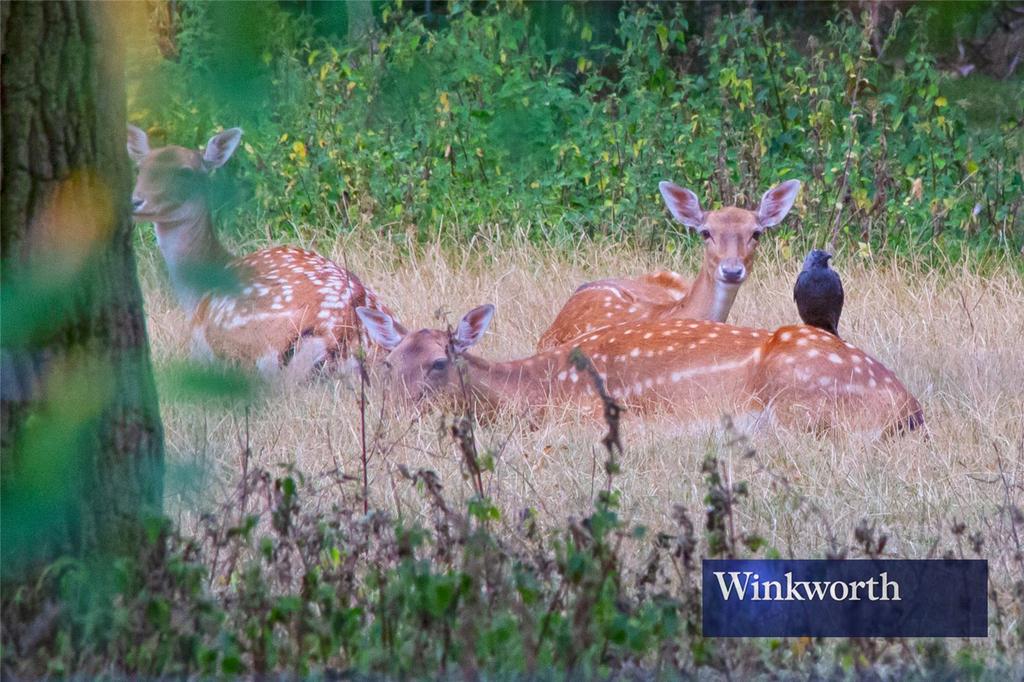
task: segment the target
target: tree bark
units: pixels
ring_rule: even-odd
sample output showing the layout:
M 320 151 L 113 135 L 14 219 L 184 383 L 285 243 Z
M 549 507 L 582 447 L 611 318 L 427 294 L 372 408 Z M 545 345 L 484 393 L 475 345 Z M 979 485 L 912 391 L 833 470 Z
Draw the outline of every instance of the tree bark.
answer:
M 122 54 L 112 20 L 117 4 L 62 2 L 5 2 L 0 5 L 2 56 L 0 252 L 3 285 L 2 392 L 0 403 L 0 492 L 3 511 L 2 558 L 5 582 L 59 555 L 132 551 L 142 539 L 144 517 L 159 513 L 162 494 L 163 437 L 131 242 L 130 168 L 125 150 L 125 94 Z

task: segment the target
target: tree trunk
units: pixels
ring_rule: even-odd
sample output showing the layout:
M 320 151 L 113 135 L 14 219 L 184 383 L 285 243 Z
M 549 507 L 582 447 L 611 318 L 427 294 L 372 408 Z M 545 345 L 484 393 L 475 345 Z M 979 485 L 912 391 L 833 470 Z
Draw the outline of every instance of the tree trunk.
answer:
M 2 497 L 2 563 L 5 582 L 63 553 L 130 552 L 142 540 L 143 518 L 161 511 L 163 437 L 131 244 L 130 169 L 125 149 L 125 95 L 122 54 L 111 19 L 117 3 L 39 2 L 3 2 L 0 6 L 2 38 L 2 141 L 0 239 L 3 317 L 0 419 L 0 490 Z

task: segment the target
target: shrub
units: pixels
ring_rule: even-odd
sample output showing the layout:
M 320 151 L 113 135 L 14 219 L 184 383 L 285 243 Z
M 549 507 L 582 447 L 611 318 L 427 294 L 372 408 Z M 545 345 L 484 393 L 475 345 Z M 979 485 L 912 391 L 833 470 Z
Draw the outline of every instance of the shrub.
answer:
M 461 241 L 485 226 L 523 229 L 532 239 L 569 243 L 583 234 L 633 238 L 662 244 L 668 225 L 657 197 L 656 182 L 667 177 L 696 190 L 709 205 L 755 203 L 766 187 L 790 176 L 806 180 L 798 216 L 782 234 L 783 246 L 797 232 L 800 247 L 834 240 L 849 249 L 910 251 L 1019 250 L 1024 242 L 1020 122 L 977 128 L 968 125 L 966 104 L 943 96 L 945 78 L 920 40 L 928 14 L 912 8 L 906 19 L 894 21 L 884 48 L 907 44 L 905 55 L 876 59 L 872 48 L 870 20 L 843 13 L 807 39 L 789 38 L 784 18 L 767 27 L 757 14 L 740 10 L 722 16 L 698 36 L 671 4 L 625 4 L 612 38 L 599 45 L 582 9 L 566 3 L 558 27 L 541 26 L 527 4 L 512 2 L 475 7 L 453 2 L 446 27 L 433 29 L 401 3 L 384 8 L 378 36 L 357 46 L 311 33 L 306 22 L 264 4 L 240 30 L 226 31 L 216 3 L 184 4 L 179 59 L 134 76 L 153 87 L 133 89 L 132 119 L 165 131 L 169 141 L 200 144 L 216 126 L 245 126 L 245 148 L 230 180 L 245 191 L 229 218 L 241 236 L 278 238 L 361 229 L 387 237 Z M 234 36 L 235 50 L 224 47 L 225 36 Z M 560 40 L 545 42 L 554 29 Z

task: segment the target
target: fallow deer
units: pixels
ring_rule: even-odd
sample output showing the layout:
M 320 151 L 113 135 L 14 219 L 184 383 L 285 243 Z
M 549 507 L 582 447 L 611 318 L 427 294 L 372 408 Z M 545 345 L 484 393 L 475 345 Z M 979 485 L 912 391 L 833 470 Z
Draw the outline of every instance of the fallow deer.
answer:
M 431 328 L 409 333 L 386 312 L 357 308 L 369 335 L 389 353 L 384 362 L 389 382 L 414 402 L 446 399 L 461 402 L 467 398 L 486 408 L 509 406 L 535 411 L 569 403 L 599 413 L 600 406 L 592 381 L 569 364 L 569 355 L 577 345 L 592 362 L 612 396 L 634 412 L 668 411 L 690 422 L 714 419 L 724 412 L 819 431 L 845 427 L 860 431 L 894 432 L 923 426 L 922 408 L 892 371 L 854 346 L 816 328 L 802 325 L 780 327 L 775 332 L 708 321 L 668 320 L 625 323 L 523 359 L 493 363 L 465 352 L 483 336 L 494 313 L 493 305 L 483 305 L 466 313 L 453 334 Z
M 537 350 L 552 348 L 604 327 L 629 321 L 687 319 L 726 321 L 738 291 L 750 272 L 759 240 L 766 230 L 781 223 L 791 209 L 800 188 L 800 181 L 789 180 L 767 191 L 763 196 L 757 212 L 731 207 L 704 212 L 695 193 L 665 180 L 658 186 L 669 210 L 676 220 L 699 233 L 704 241 L 704 256 L 701 270 L 690 285 L 677 272 L 661 271 L 635 278 L 605 279 L 581 285 L 563 306 L 553 323 L 540 337 Z
M 203 152 L 175 145 L 151 149 L 146 132 L 129 124 L 127 150 L 139 171 L 132 197 L 134 222 L 154 222 L 157 239 L 179 304 L 191 317 L 192 354 L 197 360 L 217 358 L 255 367 L 268 378 L 283 373 L 286 379 L 304 378 L 315 367 L 335 368 L 342 360 L 352 360 L 352 351 L 363 341 L 373 350 L 355 312 L 357 306 L 383 311 L 376 295 L 352 273 L 319 254 L 291 246 L 271 247 L 240 258 L 233 257 L 216 237 L 206 194 L 209 173 L 229 160 L 240 142 L 242 131 L 236 127 L 212 136 Z

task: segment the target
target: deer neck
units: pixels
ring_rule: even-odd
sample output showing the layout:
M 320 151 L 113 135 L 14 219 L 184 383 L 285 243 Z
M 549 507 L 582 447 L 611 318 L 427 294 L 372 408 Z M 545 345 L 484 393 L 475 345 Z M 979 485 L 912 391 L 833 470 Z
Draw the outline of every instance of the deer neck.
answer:
M 184 211 L 173 219 L 154 223 L 158 244 L 165 261 L 176 297 L 183 308 L 189 313 L 193 312 L 201 299 L 210 289 L 203 284 L 203 279 L 207 279 L 212 269 L 227 266 L 233 257 L 217 238 L 214 232 L 210 212 L 206 206 L 197 204 L 193 209 Z
M 738 291 L 742 283 L 724 283 L 717 278 L 705 267 L 701 271 L 693 283 L 687 295 L 679 302 L 670 304 L 674 317 L 680 317 L 721 322 L 726 321 Z
M 465 355 L 467 371 L 467 383 L 475 398 L 485 404 L 491 409 L 510 404 L 528 407 L 539 407 L 549 404 L 552 394 L 552 384 L 560 363 L 565 364 L 565 353 L 549 352 L 522 359 L 503 362 L 491 362 L 475 356 Z

